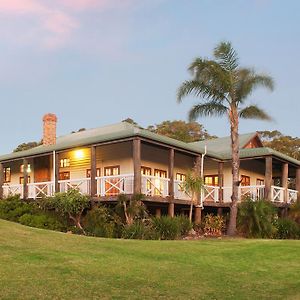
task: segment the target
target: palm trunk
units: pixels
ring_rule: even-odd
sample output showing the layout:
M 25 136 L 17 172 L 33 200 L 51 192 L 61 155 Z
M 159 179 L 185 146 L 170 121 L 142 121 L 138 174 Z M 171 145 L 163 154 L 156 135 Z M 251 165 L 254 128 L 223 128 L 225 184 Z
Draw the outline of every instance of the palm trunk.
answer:
M 230 210 L 230 217 L 227 235 L 232 236 L 236 235 L 237 213 L 238 207 L 237 207 L 239 188 L 239 169 L 240 165 L 239 150 L 239 139 L 238 128 L 239 130 L 238 114 L 236 108 L 232 108 L 230 113 L 231 135 L 232 157 L 232 194 L 231 198 L 232 200 Z

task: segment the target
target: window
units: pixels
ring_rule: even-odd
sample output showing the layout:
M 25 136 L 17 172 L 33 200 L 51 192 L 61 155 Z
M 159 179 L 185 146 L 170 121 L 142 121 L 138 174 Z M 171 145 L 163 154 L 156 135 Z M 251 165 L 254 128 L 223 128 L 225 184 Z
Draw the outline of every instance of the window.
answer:
M 256 181 L 256 185 L 264 185 L 264 179 L 259 179 L 259 177 Z
M 27 166 L 27 173 L 30 173 L 31 171 L 31 166 L 29 163 Z M 20 167 L 20 172 L 23 173 L 24 173 L 24 165 L 23 163 Z
M 204 176 L 204 184 L 210 186 L 218 186 L 219 184 L 219 179 L 218 175 L 206 175 L 208 176 Z
M 19 182 L 21 183 L 19 184 L 24 184 L 24 177 L 20 177 Z M 28 183 L 30 183 L 30 176 L 28 176 L 27 184 Z
M 167 178 L 167 171 L 156 169 L 155 168 L 154 175 L 155 177 L 166 178 Z
M 4 170 L 4 183 L 7 183 L 11 181 L 11 171 L 10 167 L 5 167 Z
M 60 172 L 59 175 L 59 180 L 69 180 L 70 178 L 70 172 Z
M 120 166 L 108 166 L 110 167 L 105 167 L 104 170 L 104 175 L 106 176 L 110 176 L 119 175 L 120 173 Z
M 152 172 L 151 168 L 149 167 L 142 166 L 141 169 L 141 174 L 147 176 L 151 176 Z
M 176 176 L 176 180 L 179 181 L 185 181 L 186 179 L 186 175 L 181 173 L 177 173 Z
M 86 178 L 91 178 L 91 169 L 87 169 L 86 174 Z M 100 177 L 101 175 L 101 173 L 100 168 L 97 168 L 96 171 L 96 177 Z
M 186 175 L 181 173 L 177 173 L 176 176 L 176 180 L 179 181 L 177 185 L 178 191 L 183 192 L 184 190 L 184 186 L 182 182 L 186 181 Z
M 68 158 L 63 158 L 65 159 L 61 159 L 60 162 L 60 167 L 63 168 L 70 167 L 70 159 Z
M 250 186 L 250 177 L 245 175 L 241 175 L 241 186 Z

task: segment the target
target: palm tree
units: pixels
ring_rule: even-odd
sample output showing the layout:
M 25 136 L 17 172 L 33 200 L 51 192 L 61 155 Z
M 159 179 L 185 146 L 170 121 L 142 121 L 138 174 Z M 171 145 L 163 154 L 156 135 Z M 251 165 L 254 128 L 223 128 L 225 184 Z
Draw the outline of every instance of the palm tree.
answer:
M 199 197 L 203 187 L 203 181 L 201 177 L 199 172 L 196 172 L 196 167 L 192 172 L 188 172 L 188 173 L 184 182 L 183 183 L 183 188 L 185 192 L 189 195 L 191 199 L 190 206 L 189 216 L 189 220 L 192 221 L 192 217 L 193 207 L 194 204 L 200 204 L 196 202 L 199 201 Z
M 255 105 L 246 105 L 246 100 L 258 86 L 264 87 L 273 90 L 273 79 L 269 76 L 265 74 L 258 74 L 252 69 L 244 68 L 239 65 L 238 55 L 229 42 L 221 42 L 214 50 L 213 55 L 215 59 L 196 58 L 188 68 L 193 78 L 182 83 L 178 90 L 177 99 L 179 103 L 187 96 L 194 96 L 201 99 L 200 103 L 193 106 L 188 114 L 191 121 L 201 116 L 227 116 L 230 124 L 231 136 L 232 160 L 232 172 L 233 176 L 232 185 L 232 198 L 228 231 L 228 235 L 235 235 L 236 231 L 237 205 L 239 184 L 239 169 L 240 165 L 239 154 L 239 118 L 252 119 L 270 120 L 270 117 L 261 109 Z

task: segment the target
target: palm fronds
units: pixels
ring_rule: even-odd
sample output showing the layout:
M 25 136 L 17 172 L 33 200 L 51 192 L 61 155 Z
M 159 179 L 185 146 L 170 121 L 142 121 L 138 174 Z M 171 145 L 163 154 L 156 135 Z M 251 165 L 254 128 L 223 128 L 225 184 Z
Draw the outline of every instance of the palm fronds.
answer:
M 193 95 L 193 96 L 207 100 L 221 100 L 224 98 L 224 94 L 215 86 L 211 85 L 207 85 L 202 82 L 195 80 L 191 80 L 189 81 L 184 81 L 181 85 L 178 90 L 177 96 L 177 100 L 179 103 L 182 102 L 183 98 L 189 95 Z
M 232 71 L 238 68 L 239 62 L 238 56 L 236 52 L 233 48 L 230 42 L 221 42 L 214 50 L 214 56 L 219 64 L 223 68 L 228 71 Z
M 202 117 L 213 116 L 221 116 L 227 113 L 228 109 L 226 106 L 220 103 L 211 101 L 211 102 L 200 104 L 194 105 L 191 109 L 189 113 L 189 120 L 192 121 L 193 121 L 199 117 L 204 116 Z
M 256 74 L 254 70 L 250 69 L 243 68 L 238 70 L 237 71 L 236 76 L 236 80 L 234 84 L 234 88 L 236 97 L 236 99 L 235 99 L 237 103 L 243 103 L 247 97 L 249 97 L 255 89 L 259 87 L 263 87 L 268 89 L 272 91 L 274 88 L 274 84 L 273 80 L 269 75 L 265 74 Z
M 239 116 L 240 118 L 249 119 L 268 120 L 272 120 L 272 119 L 266 112 L 255 105 L 251 105 L 244 108 L 239 111 Z

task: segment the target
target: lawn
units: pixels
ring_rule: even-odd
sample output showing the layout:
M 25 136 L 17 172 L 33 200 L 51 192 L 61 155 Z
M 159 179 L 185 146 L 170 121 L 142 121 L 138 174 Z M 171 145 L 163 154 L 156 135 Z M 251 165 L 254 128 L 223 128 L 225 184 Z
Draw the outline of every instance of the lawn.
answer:
M 54 232 L 32 228 L 9 222 L 0 220 L 0 299 L 148 299 L 152 298 L 179 299 L 300 299 L 300 241 L 251 240 L 233 239 L 190 241 L 144 241 L 101 239 Z

